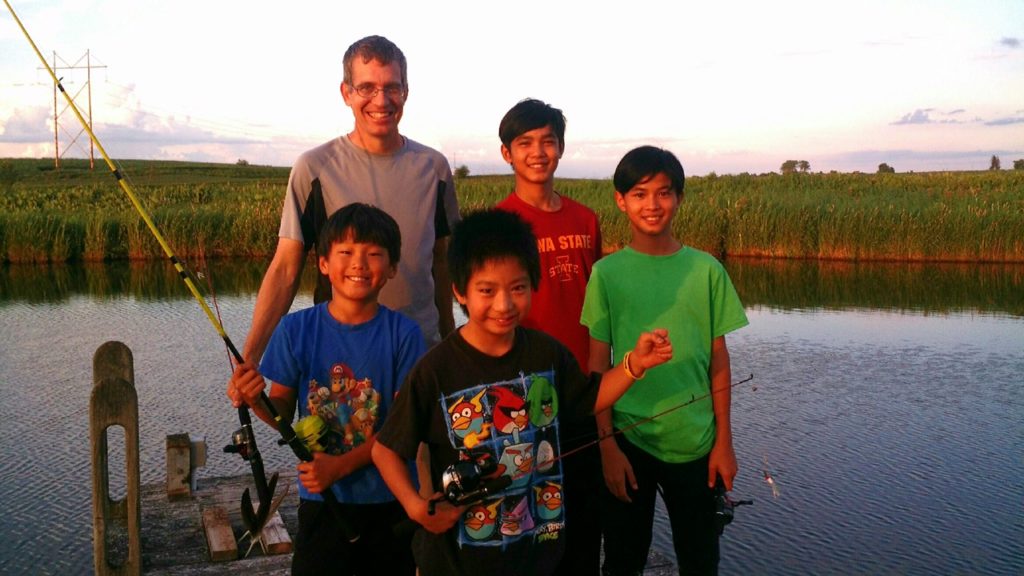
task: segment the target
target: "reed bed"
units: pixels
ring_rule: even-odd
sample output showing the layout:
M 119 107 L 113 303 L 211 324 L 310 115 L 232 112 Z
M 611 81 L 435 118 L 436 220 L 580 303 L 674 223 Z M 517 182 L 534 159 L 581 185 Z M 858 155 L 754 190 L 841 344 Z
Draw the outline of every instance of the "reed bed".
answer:
M 733 256 L 881 261 L 1024 262 L 1024 171 L 886 174 L 825 174 L 705 176 L 687 178 L 684 198 L 674 224 L 674 233 L 685 243 L 722 257 Z M 29 263 L 163 258 L 163 252 L 114 179 L 105 170 L 47 169 L 43 160 L 3 160 L 18 165 L 0 191 L 0 261 Z M 282 198 L 288 172 L 285 168 L 135 161 L 125 165 L 134 191 L 178 257 L 267 257 L 276 246 Z M 556 190 L 593 208 L 600 218 L 606 252 L 617 249 L 629 242 L 629 223 L 616 207 L 610 179 L 558 179 Z M 456 182 L 461 209 L 467 211 L 493 205 L 513 189 L 511 176 L 472 176 Z

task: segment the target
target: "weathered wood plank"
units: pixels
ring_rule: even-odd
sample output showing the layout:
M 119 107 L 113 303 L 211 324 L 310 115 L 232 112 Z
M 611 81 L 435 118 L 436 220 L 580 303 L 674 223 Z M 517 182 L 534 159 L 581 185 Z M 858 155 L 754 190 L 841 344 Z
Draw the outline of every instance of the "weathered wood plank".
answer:
M 204 530 L 211 560 L 215 562 L 231 561 L 238 558 L 238 547 L 225 509 L 218 506 L 203 509 L 202 516 Z
M 283 520 L 279 512 L 275 512 L 268 522 L 264 530 L 264 542 L 266 545 L 268 554 L 287 554 L 292 552 L 292 542 Z

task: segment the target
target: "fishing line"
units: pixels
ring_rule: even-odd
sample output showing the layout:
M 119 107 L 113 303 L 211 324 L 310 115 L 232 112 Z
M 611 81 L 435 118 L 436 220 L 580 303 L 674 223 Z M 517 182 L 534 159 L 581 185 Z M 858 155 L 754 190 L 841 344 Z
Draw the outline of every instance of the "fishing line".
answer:
M 598 434 L 596 438 L 577 447 L 564 452 L 556 457 L 537 462 L 528 470 L 509 475 L 509 480 L 514 481 L 533 474 L 534 470 L 545 469 L 566 458 L 596 445 L 604 440 L 624 433 L 648 422 L 652 421 L 665 415 L 710 397 L 715 394 L 730 390 L 753 380 L 753 373 L 739 381 L 731 383 L 727 386 L 711 390 L 706 393 L 670 407 L 651 416 L 644 418 L 624 427 L 605 434 Z M 441 499 L 431 500 L 435 503 L 442 501 L 445 497 Z M 592 436 L 588 434 L 577 438 Z
M 558 457 L 542 462 L 538 462 L 537 466 L 548 466 L 571 455 L 589 448 L 600 443 L 604 440 L 626 432 L 677 410 L 708 398 L 718 393 L 730 390 L 753 380 L 754 376 L 751 373 L 748 377 L 724 387 L 713 389 L 706 393 L 670 407 L 651 416 L 643 418 L 624 427 L 605 434 L 598 434 L 596 439 L 587 442 L 582 445 L 562 453 Z M 756 390 L 756 386 L 752 389 Z

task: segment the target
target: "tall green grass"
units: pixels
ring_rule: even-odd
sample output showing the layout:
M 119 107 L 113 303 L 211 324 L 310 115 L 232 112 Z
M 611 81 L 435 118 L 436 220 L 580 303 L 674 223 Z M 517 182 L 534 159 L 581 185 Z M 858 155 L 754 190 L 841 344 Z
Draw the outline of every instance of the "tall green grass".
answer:
M 822 174 L 706 176 L 689 178 L 672 231 L 685 243 L 721 257 L 742 256 L 851 260 L 1024 262 L 1024 171 L 988 171 L 915 174 Z M 73 165 L 57 172 L 44 160 L 4 160 L 16 166 L 14 179 L 0 196 L 0 262 L 57 262 L 163 258 L 163 251 L 108 171 L 89 171 Z M 288 172 L 287 168 L 135 161 L 123 166 L 136 194 L 178 257 L 264 257 L 274 252 L 282 202 Z M 557 179 L 556 190 L 593 208 L 600 218 L 606 251 L 629 243 L 629 223 L 616 207 L 610 179 Z M 474 176 L 458 180 L 457 191 L 462 211 L 491 206 L 513 191 L 512 176 Z

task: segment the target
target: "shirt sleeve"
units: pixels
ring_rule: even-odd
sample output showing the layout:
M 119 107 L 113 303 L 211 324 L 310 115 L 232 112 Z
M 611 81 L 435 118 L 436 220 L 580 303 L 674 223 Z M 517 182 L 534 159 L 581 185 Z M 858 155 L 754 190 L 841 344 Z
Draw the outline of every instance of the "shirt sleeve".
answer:
M 595 266 L 593 273 L 587 284 L 580 323 L 588 327 L 591 337 L 602 342 L 611 343 L 611 327 L 609 319 L 608 301 L 601 277 L 601 268 Z
M 263 356 L 260 366 L 260 372 L 265 378 L 289 388 L 298 389 L 300 383 L 301 369 L 287 328 L 292 319 L 285 315 L 274 329 Z
M 749 323 L 740 299 L 730 278 L 720 263 L 712 283 L 712 338 L 716 338 L 743 327 Z
M 445 161 L 445 175 L 438 183 L 437 203 L 435 211 L 435 235 L 437 239 L 450 236 L 452 228 L 460 219 L 459 209 L 452 172 Z
M 588 376 L 583 373 L 571 351 L 563 347 L 559 371 L 561 375 L 566 402 L 562 405 L 572 408 L 566 415 L 567 424 L 571 426 L 592 422 L 602 374 L 594 373 Z
M 400 389 L 396 399 L 381 429 L 376 436 L 376 441 L 387 447 L 406 459 L 415 458 L 420 441 L 425 438 L 424 427 L 430 415 L 423 408 L 425 403 L 423 399 L 425 383 L 422 379 L 424 371 L 414 368 Z

